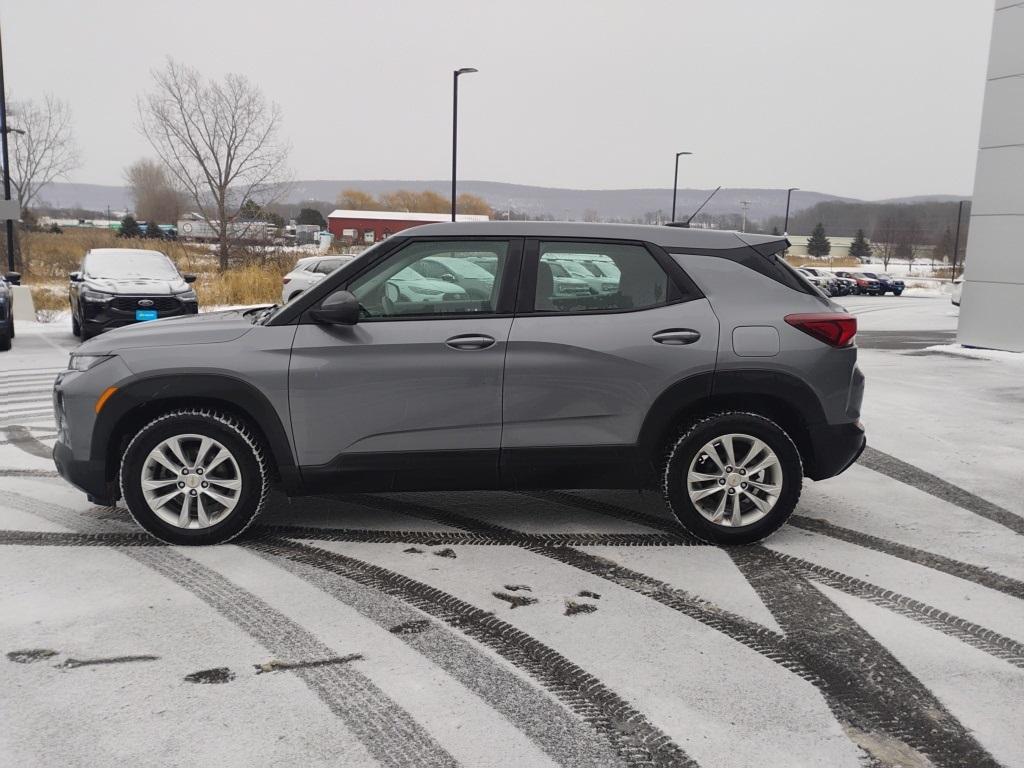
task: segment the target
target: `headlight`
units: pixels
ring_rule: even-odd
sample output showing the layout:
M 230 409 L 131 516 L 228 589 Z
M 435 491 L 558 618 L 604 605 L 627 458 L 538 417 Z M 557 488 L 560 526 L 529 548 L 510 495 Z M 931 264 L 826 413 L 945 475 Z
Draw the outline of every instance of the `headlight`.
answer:
M 175 294 L 176 297 L 183 301 L 197 301 L 197 296 L 196 292 L 192 289 L 188 289 L 188 290 Z
M 113 294 L 106 293 L 99 291 L 90 289 L 82 291 L 80 298 L 86 301 L 95 302 L 106 302 L 113 298 Z
M 72 353 L 69 358 L 68 369 L 73 371 L 84 372 L 113 357 L 113 355 L 87 355 Z

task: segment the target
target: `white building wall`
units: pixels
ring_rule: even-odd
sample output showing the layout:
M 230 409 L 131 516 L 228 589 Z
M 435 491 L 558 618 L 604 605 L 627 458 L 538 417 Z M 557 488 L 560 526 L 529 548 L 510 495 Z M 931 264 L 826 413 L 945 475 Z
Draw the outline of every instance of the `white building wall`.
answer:
M 996 4 L 968 241 L 965 278 L 959 322 L 959 342 L 966 345 L 1024 352 L 1024 2 L 1020 0 L 996 0 Z

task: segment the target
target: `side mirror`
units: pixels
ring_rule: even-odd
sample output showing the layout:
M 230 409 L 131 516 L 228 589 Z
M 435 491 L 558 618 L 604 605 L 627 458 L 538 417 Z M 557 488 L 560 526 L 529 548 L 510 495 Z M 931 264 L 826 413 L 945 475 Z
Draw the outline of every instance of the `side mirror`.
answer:
M 83 278 L 81 272 L 76 271 L 69 273 L 69 278 L 71 282 L 81 282 Z
M 16 272 L 8 272 L 5 276 L 5 280 L 12 285 L 20 285 L 21 274 Z
M 451 273 L 446 273 L 441 275 L 441 279 L 447 282 L 453 283 L 457 282 L 455 275 Z
M 360 311 L 360 306 L 356 297 L 350 292 L 346 290 L 338 290 L 331 294 L 320 303 L 319 307 L 311 311 L 311 316 L 320 323 L 351 326 L 358 323 Z
M 183 279 L 187 284 L 191 284 L 196 282 L 197 276 L 194 274 L 182 274 Z

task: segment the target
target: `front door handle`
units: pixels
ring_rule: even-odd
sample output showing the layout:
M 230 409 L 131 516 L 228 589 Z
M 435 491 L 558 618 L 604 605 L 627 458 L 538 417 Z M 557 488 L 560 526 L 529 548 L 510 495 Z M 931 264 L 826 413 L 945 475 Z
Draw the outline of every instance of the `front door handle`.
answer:
M 481 334 L 462 334 L 451 337 L 445 341 L 446 345 L 453 349 L 466 351 L 473 350 L 480 350 L 488 348 L 495 344 L 495 338 Z
M 652 339 L 657 342 L 668 345 L 684 345 L 691 344 L 699 340 L 701 336 L 698 331 L 691 329 L 668 329 L 656 333 L 652 335 Z

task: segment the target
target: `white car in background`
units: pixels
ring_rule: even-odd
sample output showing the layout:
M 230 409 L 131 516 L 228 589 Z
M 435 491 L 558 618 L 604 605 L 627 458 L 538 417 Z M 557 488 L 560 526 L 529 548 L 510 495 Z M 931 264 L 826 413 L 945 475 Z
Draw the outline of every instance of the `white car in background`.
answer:
M 328 274 L 343 265 L 351 261 L 355 257 L 349 256 L 310 256 L 299 259 L 294 269 L 283 277 L 282 302 L 286 303 L 310 288 L 321 280 Z
M 963 285 L 963 277 L 958 277 L 953 282 L 951 300 L 952 304 L 959 307 L 961 305 L 961 301 Z

